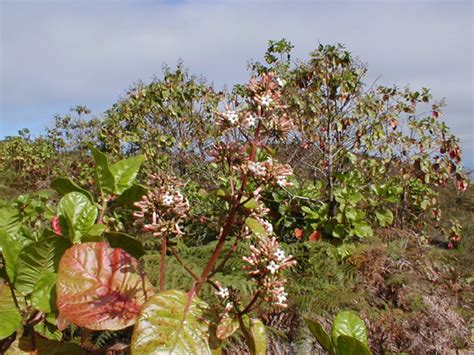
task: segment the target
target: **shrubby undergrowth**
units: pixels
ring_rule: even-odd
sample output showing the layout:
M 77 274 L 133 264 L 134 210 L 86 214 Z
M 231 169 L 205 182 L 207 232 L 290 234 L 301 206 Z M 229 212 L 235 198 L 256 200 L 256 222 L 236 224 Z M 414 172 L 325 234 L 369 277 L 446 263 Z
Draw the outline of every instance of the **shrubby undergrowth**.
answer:
M 467 253 L 461 238 L 462 222 L 455 220 L 442 198 L 462 193 L 468 186 L 468 177 L 462 166 L 459 144 L 443 120 L 443 102 L 435 102 L 427 89 L 416 90 L 365 84 L 366 68 L 341 45 L 318 46 L 307 61 L 291 61 L 291 43 L 271 40 L 263 63 L 251 63 L 251 78 L 246 85 L 235 85 L 232 91 L 218 92 L 203 80 L 190 75 L 182 66 L 164 69 L 163 79 L 135 85 L 100 118 L 88 119 L 89 109 L 78 105 L 69 116 L 56 116 L 56 125 L 39 138 L 32 138 L 26 128 L 17 136 L 0 141 L 0 171 L 3 199 L 0 206 L 0 235 L 1 261 L 0 306 L 2 350 L 11 352 L 53 349 L 59 352 L 206 353 L 234 352 L 267 353 L 303 353 L 317 349 L 309 329 L 327 352 L 340 354 L 350 348 L 358 353 L 406 351 L 418 352 L 445 351 L 468 347 L 466 316 L 453 311 L 467 303 L 461 290 L 473 282 L 442 259 Z M 427 252 L 430 241 L 452 251 Z M 334 320 L 332 338 L 326 333 L 327 321 L 340 312 Z M 416 319 L 429 328 L 426 332 L 416 327 Z M 453 330 L 435 328 L 440 321 Z M 447 195 L 449 185 L 458 190 Z

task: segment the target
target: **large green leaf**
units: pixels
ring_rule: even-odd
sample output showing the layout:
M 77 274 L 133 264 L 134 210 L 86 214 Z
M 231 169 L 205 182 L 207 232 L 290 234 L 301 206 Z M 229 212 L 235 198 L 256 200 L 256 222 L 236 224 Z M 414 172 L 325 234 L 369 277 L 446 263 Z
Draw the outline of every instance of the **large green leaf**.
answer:
M 360 318 L 356 312 L 350 311 L 341 311 L 336 317 L 333 324 L 332 335 L 333 342 L 336 343 L 339 336 L 342 335 L 347 335 L 353 337 L 358 340 L 364 344 L 368 345 L 368 334 L 366 326 L 364 322 Z
M 6 232 L 14 234 L 18 231 L 21 225 L 21 221 L 22 217 L 18 209 L 11 207 L 4 207 L 0 209 L 0 229 L 4 229 Z
M 115 186 L 115 182 L 114 177 L 109 167 L 108 161 L 106 155 L 101 152 L 95 148 L 91 146 L 90 148 L 92 152 L 95 161 L 95 165 L 96 176 L 100 191 L 107 193 L 114 194 Z
M 54 237 L 49 237 L 38 242 L 35 242 L 22 249 L 19 256 L 16 270 L 15 287 L 16 289 L 26 295 L 32 292 L 39 279 L 44 272 L 57 272 L 59 261 L 64 252 L 71 244 L 69 240 L 56 236 Z
M 371 353 L 367 345 L 361 342 L 355 338 L 347 335 L 340 335 L 337 339 L 337 348 L 338 354 L 343 355 L 370 355 Z
M 50 313 L 54 308 L 54 304 L 51 304 L 54 299 L 54 290 L 53 288 L 56 282 L 57 274 L 49 271 L 44 271 L 40 276 L 36 284 L 33 289 L 31 297 L 31 301 L 33 306 L 44 313 Z
M 53 180 L 51 184 L 51 188 L 55 190 L 62 195 L 65 195 L 71 192 L 77 192 L 81 193 L 87 197 L 93 204 L 94 200 L 94 199 L 91 193 L 85 189 L 76 184 L 76 183 L 68 178 L 64 178 L 60 177 L 62 178 L 57 178 Z
M 333 347 L 331 339 L 329 335 L 324 328 L 320 323 L 307 318 L 305 318 L 306 323 L 308 327 L 311 332 L 316 338 L 320 344 L 324 349 L 325 350 L 332 354 L 333 354 Z
M 147 188 L 139 184 L 133 184 L 130 188 L 126 189 L 115 201 L 116 204 L 121 205 L 130 205 L 140 200 L 144 194 L 145 196 L 147 192 Z
M 0 340 L 5 338 L 9 336 L 14 332 L 20 328 L 22 323 L 22 318 L 19 312 L 14 303 L 9 287 L 0 279 Z
M 120 195 L 128 189 L 132 187 L 142 164 L 145 159 L 145 155 L 139 155 L 121 160 L 112 165 L 109 164 L 106 155 L 93 147 L 90 147 L 96 164 L 96 173 L 100 191 L 111 194 Z M 130 193 L 135 191 L 129 191 Z
M 247 315 L 243 315 L 240 322 L 240 327 L 245 339 L 250 352 L 253 355 L 266 355 L 266 332 L 264 324 L 258 319 L 252 319 Z
M 13 283 L 15 278 L 16 268 L 17 263 L 20 252 L 22 248 L 32 242 L 23 237 L 18 233 L 13 235 L 0 228 L 0 251 L 1 251 L 6 264 L 5 267 L 9 281 Z
M 145 159 L 145 155 L 139 155 L 121 160 L 114 164 L 108 167 L 114 178 L 114 191 L 116 195 L 119 195 L 132 186 L 140 169 L 141 165 Z
M 97 218 L 98 212 L 97 206 L 91 203 L 87 197 L 81 193 L 77 192 L 71 192 L 62 197 L 58 205 L 58 211 L 62 234 L 70 238 L 73 243 L 80 242 L 82 236 L 87 234 L 94 224 Z
M 107 240 L 112 248 L 121 248 L 123 249 L 134 257 L 138 259 L 144 255 L 145 253 L 142 243 L 137 239 L 124 233 L 118 232 L 107 232 L 105 235 Z
M 266 353 L 266 332 L 265 327 L 261 320 L 257 319 L 251 319 L 250 322 L 250 330 L 252 334 L 254 340 L 255 348 L 255 355 L 265 355 Z
M 60 261 L 56 285 L 57 297 L 57 305 L 61 316 L 70 322 L 82 327 L 94 330 L 119 330 L 134 324 L 139 314 L 141 308 L 147 297 L 153 294 L 152 286 L 145 275 L 140 271 L 137 260 L 123 250 L 110 248 L 105 242 L 100 243 L 85 243 L 75 245 L 66 251 Z
M 204 318 L 204 313 L 207 307 L 206 303 L 196 297 L 193 299 L 192 303 L 188 305 L 188 297 L 186 293 L 178 290 L 170 290 L 159 293 L 153 297 L 144 305 L 137 323 L 135 327 L 132 339 L 132 354 L 211 354 L 211 350 L 208 343 L 208 326 Z

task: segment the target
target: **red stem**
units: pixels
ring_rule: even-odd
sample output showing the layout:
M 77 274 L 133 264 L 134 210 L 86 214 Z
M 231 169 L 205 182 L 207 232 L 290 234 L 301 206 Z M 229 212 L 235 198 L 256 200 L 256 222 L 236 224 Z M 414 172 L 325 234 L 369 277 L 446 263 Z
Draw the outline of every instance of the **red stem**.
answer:
M 198 280 L 193 285 L 188 294 L 190 302 L 196 294 L 198 294 L 218 260 L 219 257 L 222 252 L 225 242 L 235 222 L 240 205 L 240 201 L 243 194 L 249 178 L 247 174 L 243 179 L 241 187 L 237 195 L 237 198 L 233 199 L 231 208 L 229 215 L 220 235 L 218 243 L 206 266 Z M 255 134 L 254 139 L 251 144 L 251 151 L 249 157 L 249 161 L 254 161 L 256 155 L 261 125 L 259 121 Z

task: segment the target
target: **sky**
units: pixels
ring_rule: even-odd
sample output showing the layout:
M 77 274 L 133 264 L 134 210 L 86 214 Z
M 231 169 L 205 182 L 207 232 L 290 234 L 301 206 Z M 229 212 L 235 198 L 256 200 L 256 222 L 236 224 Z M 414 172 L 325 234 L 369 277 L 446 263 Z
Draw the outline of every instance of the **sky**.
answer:
M 293 58 L 306 59 L 309 52 L 319 44 L 343 43 L 368 66 L 368 83 L 380 76 L 379 84 L 404 86 L 409 83 L 412 88 L 430 87 L 435 99 L 447 99 L 446 122 L 460 138 L 467 167 L 474 169 L 473 66 L 473 2 L 458 0 L 442 1 L 430 0 L 328 1 L 270 0 L 254 1 L 242 0 L 208 1 L 176 0 L 132 1 L 28 0 L 0 0 L 0 138 L 16 134 L 19 129 L 27 127 L 35 134 L 40 134 L 53 123 L 55 114 L 66 114 L 73 105 L 86 105 L 98 116 L 124 94 L 127 88 L 138 80 L 149 81 L 160 74 L 163 63 L 173 66 L 181 59 L 191 73 L 204 76 L 218 87 L 246 82 L 248 78 L 247 63 L 251 60 L 261 60 L 269 39 L 287 38 L 295 45 Z

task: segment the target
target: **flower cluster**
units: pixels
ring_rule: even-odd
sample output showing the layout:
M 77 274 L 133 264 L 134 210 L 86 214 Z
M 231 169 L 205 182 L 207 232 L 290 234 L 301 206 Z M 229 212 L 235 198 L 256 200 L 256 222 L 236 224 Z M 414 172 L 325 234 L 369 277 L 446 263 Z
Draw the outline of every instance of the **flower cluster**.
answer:
M 279 132 L 287 134 L 293 127 L 292 122 L 285 111 L 286 106 L 281 103 L 281 90 L 284 84 L 282 80 L 270 73 L 265 74 L 258 78 L 253 78 L 247 87 L 249 94 L 246 105 L 242 104 L 243 107 L 230 108 L 226 105 L 224 111 L 217 113 L 218 118 L 217 125 L 223 129 L 236 128 L 247 130 L 255 130 L 261 121 L 262 127 L 267 135 L 271 135 Z
M 179 189 L 183 185 L 178 180 L 171 177 L 163 177 L 152 173 L 148 177 L 149 192 L 142 197 L 140 201 L 133 205 L 139 209 L 132 214 L 137 220 L 137 222 L 143 224 L 143 231 L 152 232 L 154 236 L 163 236 L 178 235 L 182 234 L 179 225 L 186 217 L 190 207 L 188 201 L 182 194 Z
M 264 292 L 263 300 L 270 302 L 277 306 L 285 308 L 287 305 L 287 294 L 284 288 L 287 280 L 279 278 L 282 271 L 297 264 L 291 255 L 286 256 L 284 251 L 279 246 L 279 244 L 275 237 L 260 237 L 257 246 L 250 246 L 252 253 L 249 257 L 242 258 L 248 264 L 243 267 Z
M 261 76 L 258 81 L 256 78 L 252 78 L 248 86 L 249 91 L 251 92 L 256 103 L 264 110 L 268 109 L 272 107 L 284 107 L 280 105 L 281 94 L 280 92 L 281 88 L 281 84 L 280 86 L 278 80 L 272 73 L 268 73 Z
M 266 158 L 268 159 L 262 162 L 258 162 L 248 161 L 247 166 L 247 170 L 253 177 L 257 182 L 262 183 L 273 183 L 281 187 L 286 187 L 292 185 L 286 179 L 293 174 L 292 168 L 287 164 L 280 164 L 271 158 Z
M 246 160 L 246 152 L 244 146 L 237 142 L 228 142 L 230 143 L 222 142 L 216 142 L 213 146 L 212 150 L 210 151 L 210 155 L 213 159 L 213 163 L 218 163 L 224 161 L 228 162 L 233 166 L 239 166 L 242 162 Z

